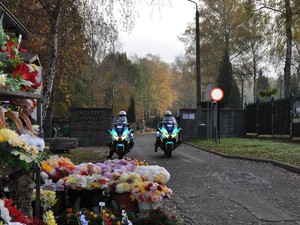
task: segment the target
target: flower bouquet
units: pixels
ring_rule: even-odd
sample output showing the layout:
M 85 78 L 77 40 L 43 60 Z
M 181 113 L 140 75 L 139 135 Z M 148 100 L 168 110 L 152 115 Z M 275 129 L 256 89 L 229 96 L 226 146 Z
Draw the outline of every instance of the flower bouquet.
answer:
M 55 205 L 57 201 L 56 194 L 55 192 L 50 190 L 46 190 L 40 189 L 40 202 L 42 207 L 44 211 L 44 212 L 51 208 Z M 32 196 L 32 200 L 35 200 L 36 196 L 36 191 L 35 189 Z
M 165 198 L 170 198 L 172 194 L 172 190 L 166 186 L 155 182 L 149 181 L 142 181 L 144 182 L 136 183 L 135 187 L 132 191 L 132 193 L 135 198 L 139 203 L 140 210 L 141 209 L 145 209 L 156 208 L 160 206 L 161 201 Z M 140 204 L 142 203 L 147 203 L 145 204 Z
M 168 171 L 163 167 L 161 167 L 157 165 L 151 165 L 147 166 L 137 166 L 134 170 L 134 172 L 140 175 L 144 181 L 153 181 L 158 183 L 165 184 L 169 181 L 170 177 L 170 175 Z
M 96 164 L 90 163 L 82 163 L 78 165 L 73 169 L 75 170 L 72 170 L 72 174 L 73 174 L 86 175 L 84 176 L 95 174 L 102 174 L 102 170 L 100 166 Z
M 13 201 L 14 200 L 10 199 L 3 198 L 1 199 L 0 200 L 0 223 L 1 225 L 4 224 L 4 225 L 8 224 L 12 225 L 23 224 L 27 224 L 27 222 L 28 222 L 23 213 L 19 211 L 15 205 L 12 205 Z M 11 222 L 12 221 L 14 222 Z
M 119 174 L 114 173 L 109 182 L 109 189 L 110 193 L 115 193 L 119 194 L 124 193 L 131 193 L 136 184 L 137 183 L 142 182 L 142 180 L 138 173 L 132 172 L 131 173 L 127 173 Z
M 20 38 L 12 37 L 8 36 L 4 31 L 2 22 L 3 18 L 3 14 L 0 20 L 0 87 L 9 88 L 14 91 L 16 90 L 20 90 L 28 92 L 34 92 L 42 84 L 37 81 L 38 73 L 38 67 L 34 64 L 28 65 L 22 60 L 20 56 L 19 51 L 25 52 L 27 51 L 20 47 L 21 39 L 21 35 Z
M 0 131 L 0 163 L 5 167 L 11 168 L 15 168 L 19 167 L 28 171 L 35 165 L 41 166 L 42 162 L 46 159 L 46 155 L 42 152 L 40 152 L 38 147 L 33 145 L 28 144 L 25 140 L 14 131 L 3 127 Z

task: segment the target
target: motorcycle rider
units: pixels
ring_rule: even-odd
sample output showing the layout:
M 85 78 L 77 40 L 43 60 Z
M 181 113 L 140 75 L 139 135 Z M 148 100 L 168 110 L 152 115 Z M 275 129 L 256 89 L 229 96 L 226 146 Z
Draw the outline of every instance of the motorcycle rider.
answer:
M 127 113 L 126 112 L 122 110 L 122 111 L 119 112 L 119 116 L 116 118 L 115 123 L 118 122 L 124 123 L 128 123 L 127 117 Z
M 164 114 L 164 118 L 160 121 L 159 125 L 160 129 L 161 127 L 164 123 L 170 122 L 174 123 L 174 125 L 178 126 L 177 122 L 175 118 L 176 117 L 173 117 L 171 112 L 168 109 Z M 158 146 L 160 141 L 159 136 L 159 132 L 156 132 L 156 140 L 155 147 L 154 151 L 157 152 Z
M 127 119 L 127 113 L 123 110 L 119 112 L 119 116 L 114 118 L 113 122 L 113 126 L 116 123 L 122 123 L 126 124 L 127 127 L 131 129 Z M 112 148 L 112 144 L 110 142 L 108 143 L 109 149 L 109 153 L 108 151 L 107 159 L 109 159 L 113 156 L 114 152 Z M 133 134 L 131 134 L 132 138 L 131 146 L 132 145 L 133 147 L 134 143 L 133 138 Z

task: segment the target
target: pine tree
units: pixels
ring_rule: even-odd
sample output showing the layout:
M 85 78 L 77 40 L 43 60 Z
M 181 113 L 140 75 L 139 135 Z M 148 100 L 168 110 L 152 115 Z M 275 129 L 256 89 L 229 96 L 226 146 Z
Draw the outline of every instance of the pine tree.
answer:
M 226 107 L 235 108 L 239 108 L 240 96 L 237 84 L 233 78 L 232 69 L 232 65 L 229 58 L 229 54 L 228 50 L 225 50 L 222 59 L 220 66 L 218 77 L 218 82 L 217 80 L 218 87 L 222 89 L 224 93 L 224 97 L 221 101 L 224 105 Z
M 135 101 L 133 96 L 131 96 L 130 101 L 130 105 L 127 111 L 127 115 L 128 121 L 132 123 L 136 122 L 135 106 Z

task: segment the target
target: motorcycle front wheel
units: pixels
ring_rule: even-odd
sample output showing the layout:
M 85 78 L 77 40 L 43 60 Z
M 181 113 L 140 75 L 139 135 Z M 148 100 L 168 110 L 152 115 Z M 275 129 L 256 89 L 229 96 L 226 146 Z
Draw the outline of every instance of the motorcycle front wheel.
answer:
M 174 145 L 167 145 L 165 155 L 166 155 L 170 158 L 172 156 L 173 146 Z

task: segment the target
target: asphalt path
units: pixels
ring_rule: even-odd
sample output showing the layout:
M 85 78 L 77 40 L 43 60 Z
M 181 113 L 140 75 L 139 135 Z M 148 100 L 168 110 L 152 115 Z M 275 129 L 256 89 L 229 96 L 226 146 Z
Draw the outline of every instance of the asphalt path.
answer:
M 294 173 L 273 165 L 266 163 L 245 160 L 225 158 L 202 150 L 186 144 L 182 144 L 179 148 L 174 151 L 171 158 L 166 157 L 162 151 L 154 152 L 155 134 L 135 134 L 135 145 L 127 157 L 137 157 L 147 160 L 151 164 L 155 164 L 166 168 L 172 176 L 167 184 L 173 191 L 172 199 L 168 202 L 176 211 L 185 224 L 202 225 L 202 224 L 221 225 L 249 224 L 270 225 L 300 225 L 300 174 Z

